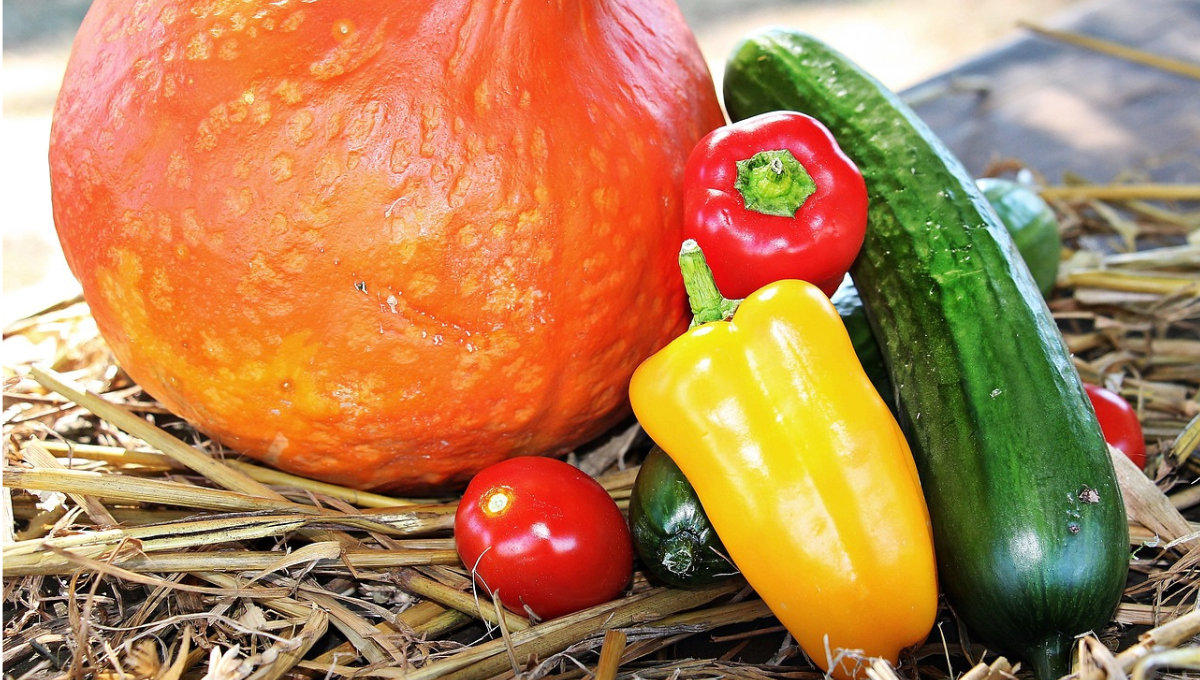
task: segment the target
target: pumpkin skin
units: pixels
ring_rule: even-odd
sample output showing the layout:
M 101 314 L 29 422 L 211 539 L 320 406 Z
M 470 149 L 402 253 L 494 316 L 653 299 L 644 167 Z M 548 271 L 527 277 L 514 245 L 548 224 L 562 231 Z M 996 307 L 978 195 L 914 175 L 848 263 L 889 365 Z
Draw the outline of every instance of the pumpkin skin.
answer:
M 441 0 L 436 2 L 95 0 L 78 33 L 54 113 L 50 151 L 54 217 L 63 249 L 106 342 L 130 377 L 174 412 L 228 447 L 297 474 L 359 488 L 428 495 L 462 487 L 479 468 L 515 455 L 562 455 L 628 415 L 627 384 L 636 365 L 686 328 L 688 313 L 675 259 L 681 238 L 680 181 L 691 146 L 724 121 L 707 67 L 673 0 L 583 0 L 548 6 L 544 3 Z

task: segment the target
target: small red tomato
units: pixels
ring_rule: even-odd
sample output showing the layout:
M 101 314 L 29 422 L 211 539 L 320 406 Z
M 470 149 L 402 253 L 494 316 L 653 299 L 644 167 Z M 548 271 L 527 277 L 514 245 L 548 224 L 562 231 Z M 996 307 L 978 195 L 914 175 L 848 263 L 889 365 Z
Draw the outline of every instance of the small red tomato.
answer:
M 455 521 L 455 546 L 466 567 L 472 570 L 476 583 L 490 594 L 498 590 L 500 601 L 519 614 L 532 614 L 543 621 L 613 600 L 622 592 L 632 577 L 633 551 L 629 528 L 619 508 L 599 483 L 567 462 L 545 457 L 517 457 L 486 467 L 471 480 L 457 509 Z
M 1085 383 L 1085 389 L 1091 401 L 1105 439 L 1111 445 L 1125 453 L 1139 467 L 1144 467 L 1146 458 L 1144 435 L 1136 412 L 1130 404 L 1119 395 L 1103 387 Z

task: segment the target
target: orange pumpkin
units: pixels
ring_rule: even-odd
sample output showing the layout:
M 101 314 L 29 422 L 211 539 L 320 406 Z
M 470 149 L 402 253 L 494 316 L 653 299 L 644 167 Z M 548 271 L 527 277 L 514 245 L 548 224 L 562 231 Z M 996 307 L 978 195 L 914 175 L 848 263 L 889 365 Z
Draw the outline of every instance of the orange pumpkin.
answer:
M 54 214 L 62 245 L 105 339 L 128 374 L 169 408 L 228 446 L 289 471 L 350 486 L 413 493 L 439 492 L 460 486 L 485 465 L 516 455 L 560 455 L 612 426 L 628 413 L 627 384 L 634 367 L 686 327 L 686 305 L 675 262 L 681 231 L 680 181 L 687 154 L 703 135 L 724 121 L 698 46 L 672 0 L 484 1 L 234 0 L 96 0 L 79 31 L 55 111 L 50 153 Z

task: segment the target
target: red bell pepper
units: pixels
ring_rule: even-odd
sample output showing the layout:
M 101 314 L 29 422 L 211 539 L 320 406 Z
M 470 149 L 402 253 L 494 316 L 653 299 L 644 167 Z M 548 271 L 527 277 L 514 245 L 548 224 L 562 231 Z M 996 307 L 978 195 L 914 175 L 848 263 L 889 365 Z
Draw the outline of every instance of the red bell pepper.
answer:
M 842 151 L 829 131 L 821 122 L 803 113 L 782 111 L 763 114 L 718 128 L 701 140 L 688 157 L 685 173 L 684 204 L 684 237 L 695 239 L 707 256 L 718 287 L 728 298 L 743 298 L 768 283 L 784 279 L 802 279 L 818 286 L 829 296 L 837 289 L 861 247 L 866 231 L 867 200 L 866 185 L 856 165 Z

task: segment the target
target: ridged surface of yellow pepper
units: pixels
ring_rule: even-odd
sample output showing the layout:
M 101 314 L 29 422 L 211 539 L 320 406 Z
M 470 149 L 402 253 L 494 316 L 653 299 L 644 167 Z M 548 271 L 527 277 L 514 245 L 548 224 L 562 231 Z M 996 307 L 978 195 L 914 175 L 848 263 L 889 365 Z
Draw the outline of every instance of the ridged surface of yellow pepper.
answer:
M 704 509 L 738 569 L 811 659 L 836 677 L 864 677 L 863 657 L 883 657 L 896 664 L 901 650 L 926 639 L 936 616 L 938 592 L 931 528 L 915 465 L 897 422 L 864 373 L 838 313 L 820 289 L 803 281 L 785 280 L 765 286 L 740 303 L 732 319 L 700 323 L 643 363 L 631 379 L 631 400 L 635 414 L 650 437 L 674 459 L 697 492 Z

